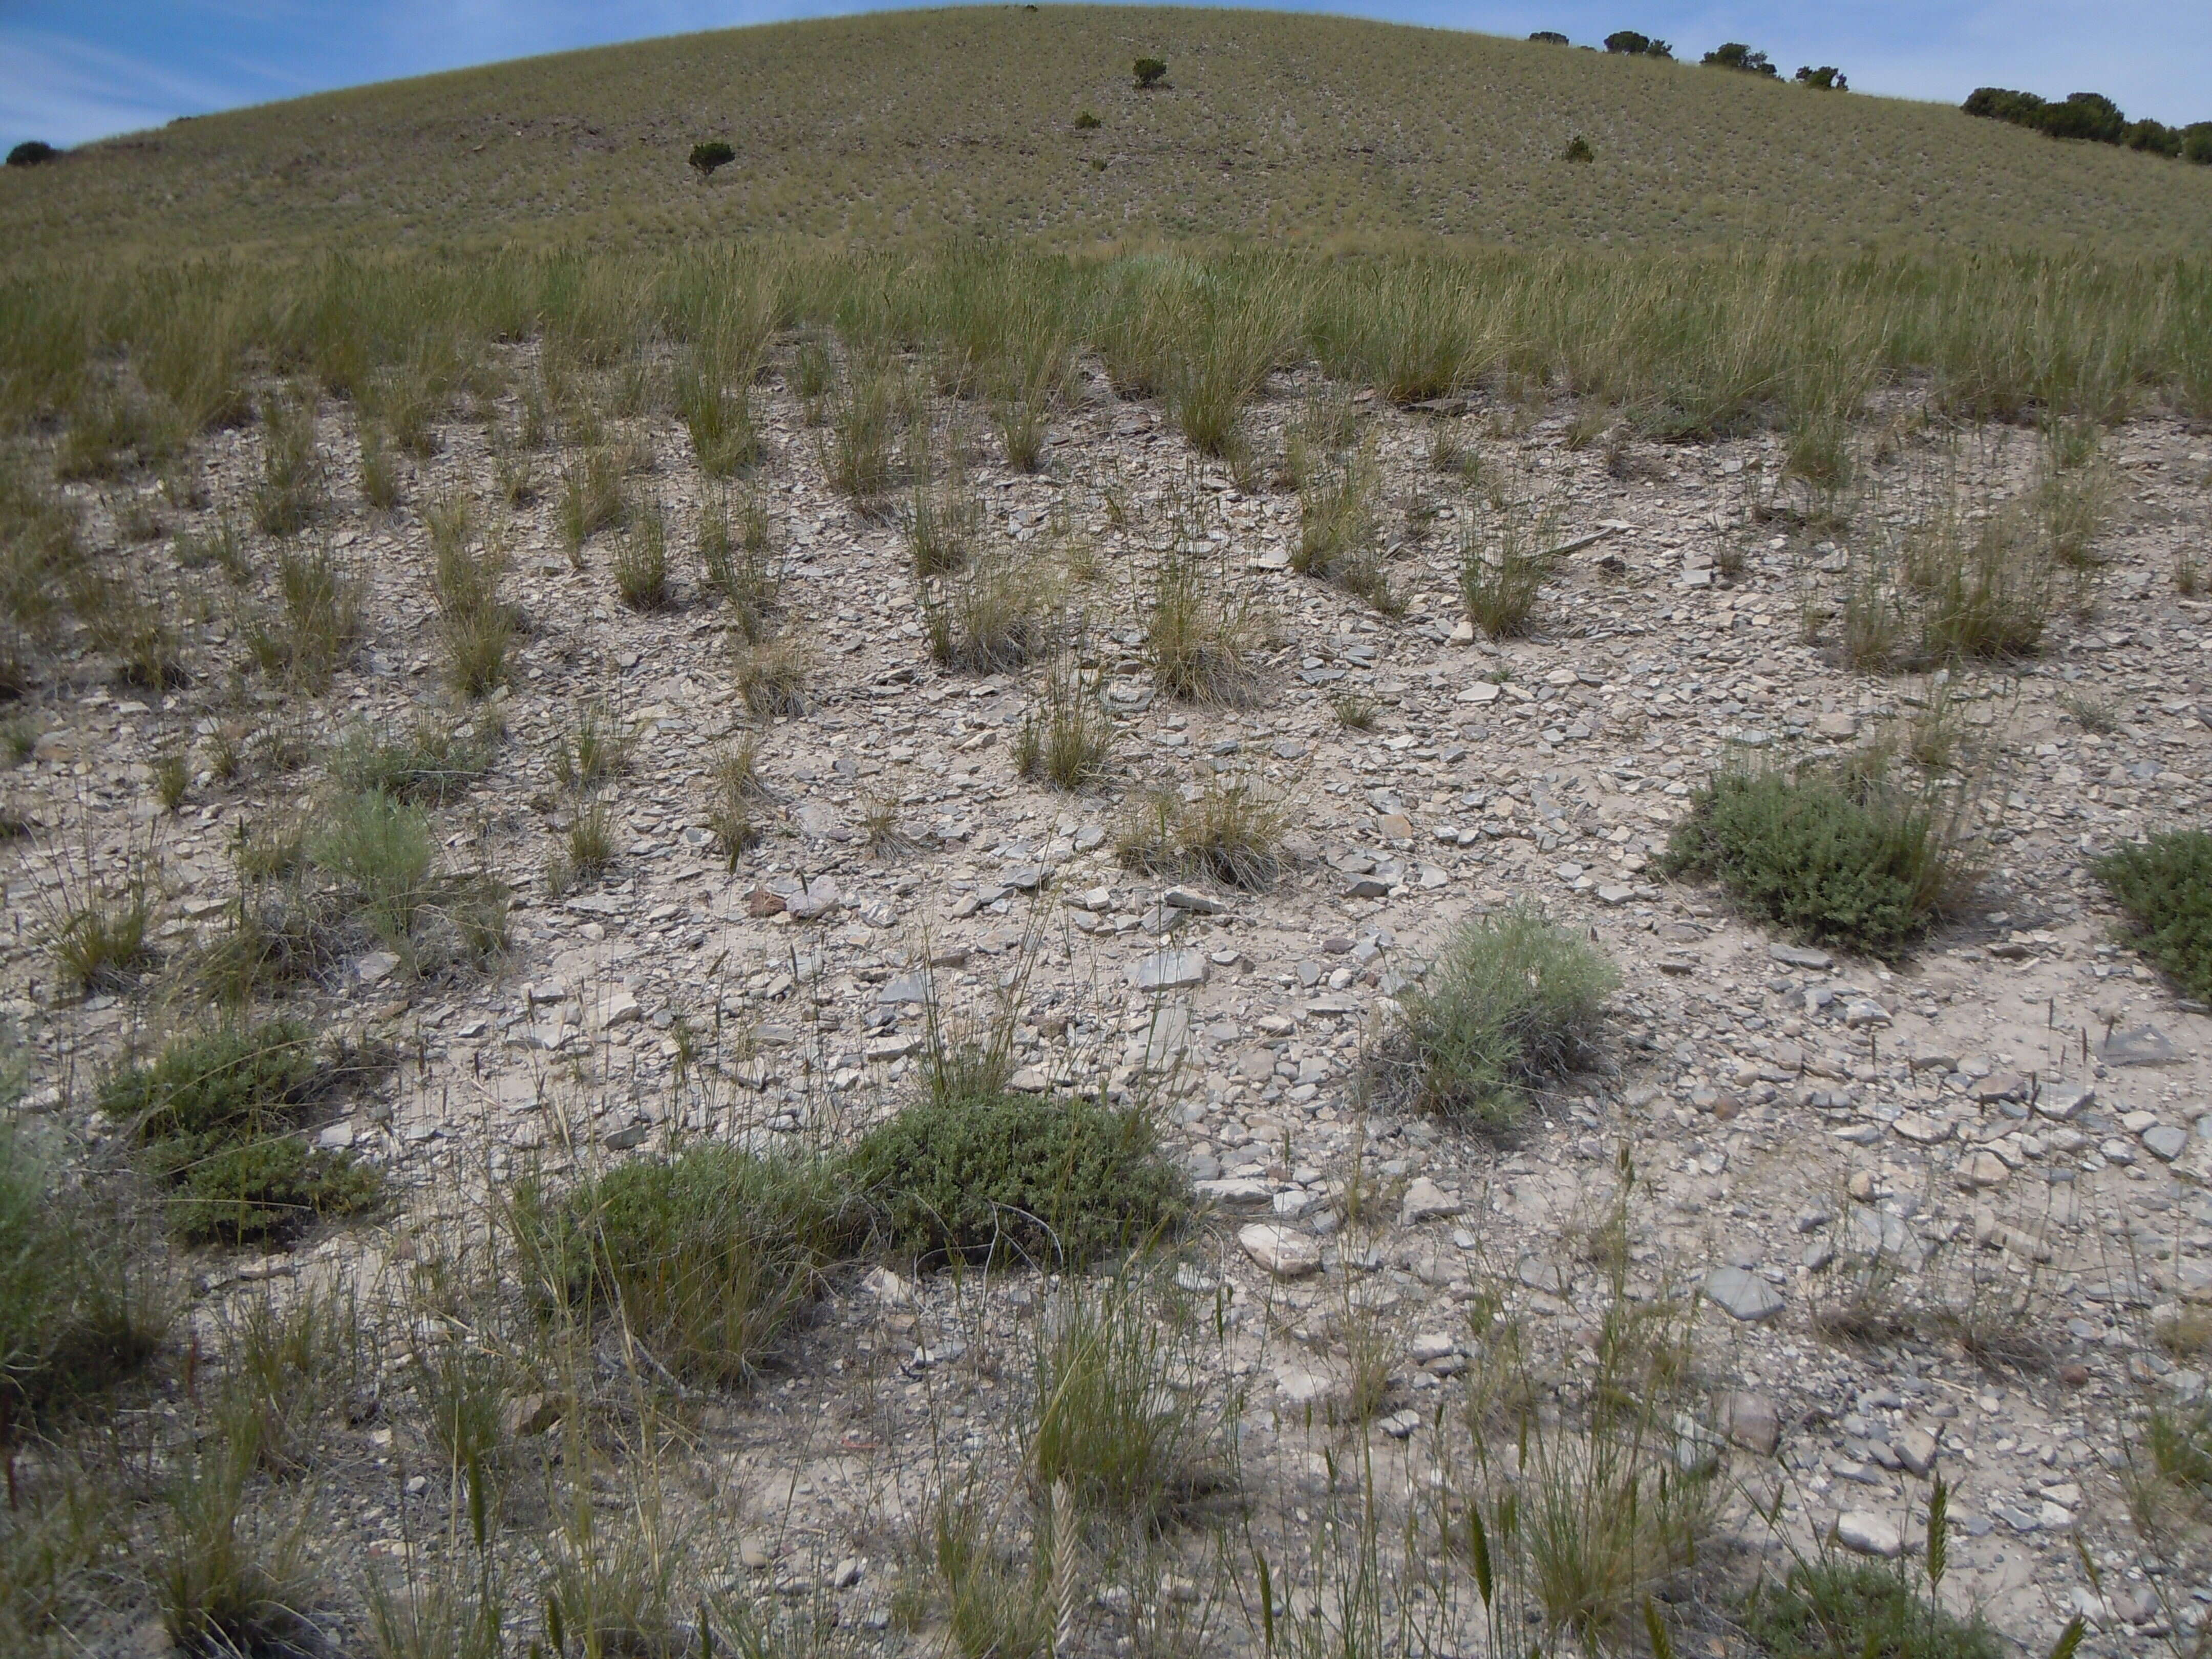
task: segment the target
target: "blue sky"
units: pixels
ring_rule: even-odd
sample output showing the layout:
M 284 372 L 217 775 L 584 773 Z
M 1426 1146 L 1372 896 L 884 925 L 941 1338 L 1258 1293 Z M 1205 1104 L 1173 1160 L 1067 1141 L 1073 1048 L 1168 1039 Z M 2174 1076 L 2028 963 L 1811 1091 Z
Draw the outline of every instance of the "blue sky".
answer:
M 793 0 L 0 0 L 0 146 L 35 137 L 64 145 L 202 112 L 362 82 L 642 36 L 871 8 Z M 1840 64 L 1863 90 L 1954 102 L 1980 83 L 2020 87 L 2052 96 L 2085 88 L 2108 93 L 2130 112 L 2176 123 L 2212 118 L 2212 20 L 2206 0 L 2119 0 L 2097 4 L 2038 0 L 1873 0 L 1872 3 L 1680 4 L 1639 1 L 1447 4 L 1439 0 L 1353 0 L 1352 3 L 1305 8 L 1516 35 L 1553 27 L 1583 43 L 1627 27 L 1673 41 L 1680 57 L 1735 39 L 1767 51 L 1786 72 L 1800 63 Z

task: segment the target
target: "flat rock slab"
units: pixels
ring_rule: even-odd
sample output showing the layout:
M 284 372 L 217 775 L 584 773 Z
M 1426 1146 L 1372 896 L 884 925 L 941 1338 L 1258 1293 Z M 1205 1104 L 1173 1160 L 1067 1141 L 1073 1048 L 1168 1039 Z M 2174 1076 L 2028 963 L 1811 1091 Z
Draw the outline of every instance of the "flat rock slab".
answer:
M 1782 1292 L 1753 1273 L 1738 1267 L 1725 1267 L 1715 1270 L 1707 1276 L 1703 1290 L 1707 1297 L 1739 1321 L 1759 1322 L 1780 1313 L 1785 1303 Z
M 2188 1149 L 2190 1137 L 2188 1132 L 2171 1125 L 2155 1125 L 2142 1132 L 2141 1138 L 2145 1146 L 2161 1160 L 2170 1164 Z
M 1407 1188 L 1401 1203 L 1401 1223 L 1410 1225 L 1431 1219 L 1460 1215 L 1464 1208 L 1461 1201 L 1446 1193 L 1431 1179 L 1422 1176 L 1415 1179 Z
M 1735 1443 L 1761 1456 L 1772 1456 L 1778 1444 L 1780 1425 L 1778 1412 L 1773 1401 L 1764 1395 L 1737 1389 L 1723 1395 L 1719 1402 L 1717 1425 L 1721 1432 Z
M 1885 1516 L 1866 1510 L 1846 1510 L 1838 1516 L 1836 1528 L 1836 1541 L 1856 1553 L 1893 1559 L 1901 1553 L 1904 1542 L 1898 1525 Z
M 810 879 L 794 892 L 785 895 L 785 908 L 794 919 L 802 921 L 819 919 L 835 911 L 842 902 L 842 891 L 834 877 L 824 875 Z
M 2147 1024 L 2110 1034 L 2099 1046 L 2100 1057 L 2108 1065 L 2128 1066 L 2161 1064 L 2178 1059 L 2178 1052 L 2171 1042 L 2155 1028 Z
M 1207 975 L 1205 956 L 1197 951 L 1171 951 L 1158 952 L 1142 958 L 1129 966 L 1126 972 L 1133 987 L 1141 991 L 1156 991 L 1202 986 Z
M 1812 970 L 1823 970 L 1832 967 L 1834 960 L 1829 952 L 1813 948 L 1778 943 L 1769 945 L 1769 958 L 1781 964 Z
M 1319 1270 L 1322 1264 L 1320 1244 L 1311 1237 L 1286 1226 L 1257 1222 L 1242 1228 L 1237 1235 L 1239 1245 L 1250 1258 L 1279 1279 L 1299 1279 Z

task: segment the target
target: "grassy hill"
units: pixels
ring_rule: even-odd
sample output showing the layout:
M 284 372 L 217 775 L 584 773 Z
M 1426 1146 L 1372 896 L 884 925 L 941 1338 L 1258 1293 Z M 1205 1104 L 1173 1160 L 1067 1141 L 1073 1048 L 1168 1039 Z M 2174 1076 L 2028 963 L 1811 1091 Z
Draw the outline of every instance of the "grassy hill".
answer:
M 1938 106 L 1806 90 L 1723 71 L 1463 33 L 1313 15 L 1200 10 L 1007 6 L 841 18 L 672 38 L 389 83 L 177 123 L 0 178 L 9 260 L 217 247 L 447 246 L 493 240 L 626 246 L 761 233 L 882 241 L 967 233 L 1036 236 L 1057 244 L 1236 234 L 1324 246 L 1446 237 L 1516 244 L 1693 247 L 1749 241 L 1914 250 L 2089 243 L 2103 252 L 2170 252 L 2212 242 L 2212 171 L 2095 145 L 2066 145 Z M 684 163 L 693 143 L 717 137 L 734 145 L 738 160 L 703 185 Z M 1127 71 L 1139 54 L 1167 60 L 1168 85 L 1136 92 Z M 1595 146 L 1594 165 L 1559 159 L 1575 133 Z

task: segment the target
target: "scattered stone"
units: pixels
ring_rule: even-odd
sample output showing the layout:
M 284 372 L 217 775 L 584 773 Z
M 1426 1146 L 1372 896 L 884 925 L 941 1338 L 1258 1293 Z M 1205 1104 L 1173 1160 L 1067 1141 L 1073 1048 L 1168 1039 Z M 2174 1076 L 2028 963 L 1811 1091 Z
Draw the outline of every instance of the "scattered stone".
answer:
M 1147 956 L 1133 963 L 1126 971 L 1132 984 L 1139 991 L 1158 991 L 1194 987 L 1204 984 L 1207 969 L 1204 954 L 1195 951 L 1167 951 Z
M 1243 1227 L 1237 1235 L 1239 1245 L 1250 1258 L 1278 1278 L 1289 1279 L 1304 1277 L 1319 1270 L 1322 1264 L 1321 1247 L 1314 1238 L 1284 1224 L 1257 1223 Z
M 2163 1162 L 2172 1163 L 2188 1149 L 2190 1136 L 2188 1132 L 2173 1126 L 2157 1124 L 2142 1131 L 2140 1137 L 2144 1146 Z
M 1401 1224 L 1411 1226 L 1428 1220 L 1456 1216 L 1463 1212 L 1463 1204 L 1445 1192 L 1430 1178 L 1424 1176 L 1415 1179 L 1407 1188 L 1401 1203 Z
M 1898 1524 L 1884 1516 L 1867 1510 L 1844 1510 L 1838 1518 L 1835 1532 L 1836 1540 L 1844 1547 L 1857 1553 L 1891 1560 L 1902 1553 L 1903 1540 Z
M 1750 1322 L 1769 1319 L 1782 1310 L 1785 1301 L 1781 1292 L 1756 1273 L 1732 1265 L 1716 1269 L 1707 1275 L 1704 1287 L 1705 1295 L 1737 1320 Z
M 1782 964 L 1809 970 L 1826 970 L 1833 966 L 1833 957 L 1825 951 L 1782 943 L 1769 945 L 1768 953 L 1771 959 Z
M 834 876 L 823 875 L 808 880 L 795 892 L 784 896 L 785 908 L 796 921 L 817 920 L 832 914 L 842 902 L 842 891 Z
M 1721 1395 L 1716 1420 L 1720 1431 L 1735 1443 L 1761 1456 L 1772 1456 L 1778 1444 L 1780 1427 L 1779 1415 L 1772 1401 L 1761 1394 L 1734 1389 Z
M 2178 1058 L 2173 1044 L 2154 1027 L 2147 1024 L 2110 1033 L 2099 1046 L 2099 1055 L 2106 1064 L 2120 1066 L 2135 1066 L 2167 1063 Z

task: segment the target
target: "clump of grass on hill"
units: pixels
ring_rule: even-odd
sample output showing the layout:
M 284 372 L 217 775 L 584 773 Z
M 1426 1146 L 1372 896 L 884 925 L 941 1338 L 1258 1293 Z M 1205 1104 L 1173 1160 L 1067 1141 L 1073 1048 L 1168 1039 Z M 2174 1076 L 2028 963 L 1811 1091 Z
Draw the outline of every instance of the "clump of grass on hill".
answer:
M 562 544 L 571 562 L 580 568 L 584 545 L 598 531 L 626 521 L 629 509 L 613 453 L 603 447 L 592 447 L 562 471 L 556 514 Z
M 1552 510 L 1507 503 L 1493 513 L 1486 523 L 1470 517 L 1462 534 L 1459 558 L 1462 599 L 1469 619 L 1489 638 L 1520 637 L 1530 631 L 1536 599 L 1552 571 L 1548 550 L 1556 538 L 1557 520 Z
M 1217 1404 L 1199 1384 L 1195 1364 L 1139 1292 L 1120 1287 L 1089 1291 L 1073 1282 L 1038 1328 L 1033 1365 L 1037 1409 L 1029 1445 L 1032 1473 L 1043 1492 L 1064 1487 L 1076 1504 L 1149 1528 L 1188 1516 L 1231 1485 Z
M 1309 468 L 1300 486 L 1301 536 L 1291 558 L 1291 567 L 1301 574 L 1322 577 L 1365 601 L 1384 615 L 1401 614 L 1405 605 L 1390 589 L 1376 545 L 1382 532 L 1376 499 L 1380 480 L 1372 451 L 1364 447 L 1336 464 Z
M 1055 648 L 1057 634 L 1051 612 L 1054 596 L 1033 571 L 1005 555 L 981 561 L 945 582 L 941 591 L 924 592 L 923 609 L 932 656 L 941 665 L 967 672 L 987 674 L 1010 672 L 1047 656 Z
M 2135 923 L 2139 948 L 2192 998 L 2212 1000 L 2212 836 L 2199 830 L 2172 830 L 2156 835 L 2145 842 L 2122 847 L 2097 861 L 2096 872 Z
M 252 499 L 254 523 L 266 533 L 283 538 L 296 534 L 314 520 L 325 504 L 326 488 L 322 461 L 316 442 L 316 412 L 313 392 L 303 389 L 288 397 L 271 400 L 264 410 L 264 432 L 261 480 Z
M 1744 1626 L 1765 1652 L 1778 1659 L 1831 1659 L 1833 1655 L 1874 1656 L 1874 1659 L 1999 1659 L 2006 1646 L 1980 1620 L 1960 1620 L 1923 1592 L 1899 1568 L 1822 1558 L 1795 1565 L 1779 1586 L 1763 1581 L 1743 1613 Z
M 1171 878 L 1207 880 L 1249 891 L 1265 891 L 1274 884 L 1283 868 L 1282 842 L 1288 824 L 1285 809 L 1262 786 L 1250 779 L 1215 775 L 1188 799 L 1174 791 L 1155 790 L 1135 799 L 1126 811 L 1115 840 L 1117 855 L 1125 866 Z
M 497 732 L 493 723 L 456 724 L 423 716 L 404 732 L 381 735 L 364 724 L 349 728 L 332 745 L 327 763 L 331 778 L 349 793 L 376 790 L 398 800 L 443 805 L 459 797 L 489 770 Z
M 689 431 L 701 471 L 712 477 L 728 478 L 751 465 L 758 454 L 759 444 L 752 417 L 749 392 L 750 376 L 726 380 L 720 367 L 709 354 L 701 352 L 678 374 L 676 385 L 677 412 Z
M 506 565 L 505 551 L 495 540 L 486 538 L 480 546 L 472 544 L 472 517 L 465 503 L 456 501 L 428 515 L 434 556 L 433 586 L 439 611 L 439 635 L 446 656 L 447 677 L 454 688 L 471 698 L 484 698 L 507 681 L 510 653 L 520 621 L 516 610 L 500 598 L 499 586 Z
M 114 1185 L 93 1179 L 64 1181 L 59 1166 L 20 1122 L 0 1122 L 0 1456 L 12 1456 L 15 1436 L 48 1411 L 93 1396 L 137 1370 L 158 1348 L 170 1318 L 167 1285 L 155 1267 L 140 1250 L 137 1232 Z
M 738 649 L 734 673 L 742 700 L 750 712 L 763 719 L 795 718 L 805 714 L 808 706 L 805 687 L 812 666 L 810 656 L 802 642 L 787 635 Z
M 705 1143 L 672 1157 L 629 1162 L 557 1195 L 532 1180 L 520 1187 L 507 1215 L 512 1235 L 530 1279 L 548 1302 L 586 1320 L 614 1317 L 671 1371 L 696 1382 L 731 1388 L 747 1381 L 780 1333 L 822 1287 L 825 1271 L 856 1242 L 856 1216 L 831 1165 L 807 1159 L 759 1158 L 726 1145 Z
M 781 578 L 775 564 L 771 527 L 764 504 L 756 496 L 744 499 L 734 538 L 726 503 L 712 502 L 702 516 L 699 554 L 707 583 L 728 607 L 739 635 L 750 645 L 765 641 L 781 592 Z
M 374 1204 L 382 1191 L 379 1172 L 343 1152 L 313 1147 L 300 1132 L 305 1111 L 339 1080 L 342 1065 L 322 1058 L 307 1028 L 287 1021 L 228 1028 L 179 1037 L 149 1066 L 130 1066 L 101 1089 L 100 1105 L 109 1117 L 129 1125 L 151 1176 L 174 1191 L 168 1212 L 173 1227 L 187 1241 L 237 1243 L 289 1236 L 317 1218 L 355 1213 Z
M 146 970 L 156 959 L 151 933 L 154 896 L 151 874 L 143 860 L 134 860 L 118 876 L 87 882 L 76 890 L 64 890 L 46 939 L 60 981 L 72 990 L 86 994 L 121 989 Z
M 509 894 L 503 884 L 486 872 L 449 872 L 439 867 L 434 841 L 422 810 L 377 789 L 341 796 L 321 809 L 315 831 L 304 841 L 306 860 L 331 882 L 331 896 L 339 914 L 383 945 L 410 973 L 427 974 L 455 966 L 482 966 L 504 948 Z
M 1184 700 L 1236 705 L 1255 694 L 1260 678 L 1257 659 L 1266 632 L 1258 616 L 1240 599 L 1218 592 L 1198 558 L 1176 554 L 1163 562 L 1153 592 L 1145 634 L 1157 684 L 1170 695 Z
M 1154 1126 L 1143 1112 L 1087 1098 L 1017 1094 L 955 1073 L 941 1073 L 941 1087 L 864 1135 L 847 1162 L 850 1181 L 879 1212 L 890 1243 L 923 1261 L 1024 1260 L 1077 1269 L 1102 1255 L 1158 1241 L 1176 1232 L 1188 1213 L 1187 1181 L 1161 1151 Z
M 1673 835 L 1666 861 L 1671 872 L 1716 877 L 1745 906 L 1808 938 L 1893 960 L 1903 956 L 1940 917 L 1966 902 L 1978 870 L 1966 835 L 1964 797 L 1908 791 L 1879 775 L 1807 769 L 1794 775 L 1777 771 L 1722 773 L 1698 792 Z
M 983 518 L 982 503 L 964 479 L 956 476 L 939 485 L 917 481 L 899 523 L 915 576 L 925 580 L 957 573 L 966 567 L 981 534 Z
M 1072 791 L 1103 774 L 1110 763 L 1114 732 L 1112 719 L 1094 692 L 1085 687 L 1079 672 L 1055 672 L 1047 678 L 1042 699 L 1025 716 L 1016 743 L 1016 769 L 1024 779 L 1047 778 L 1057 787 Z
M 1401 1019 L 1376 1060 L 1378 1081 L 1419 1108 L 1493 1128 L 1509 1127 L 1521 1118 L 1534 1088 L 1583 1064 L 1595 1053 L 1607 1000 L 1619 984 L 1619 971 L 1589 944 L 1522 907 L 1466 924 L 1445 944 L 1420 985 L 1401 998 Z
M 617 594 L 624 606 L 641 612 L 664 609 L 669 602 L 665 524 L 661 510 L 656 503 L 635 514 L 615 555 L 612 569 Z
M 277 568 L 280 610 L 275 617 L 254 624 L 248 635 L 248 644 L 263 672 L 283 677 L 307 692 L 319 695 L 361 635 L 362 586 L 342 569 L 332 550 L 325 546 L 307 551 L 290 547 L 280 553 Z
M 773 797 L 757 773 L 754 742 L 749 738 L 717 756 L 708 769 L 704 823 L 732 872 L 743 854 L 761 839 L 760 813 L 772 804 Z

